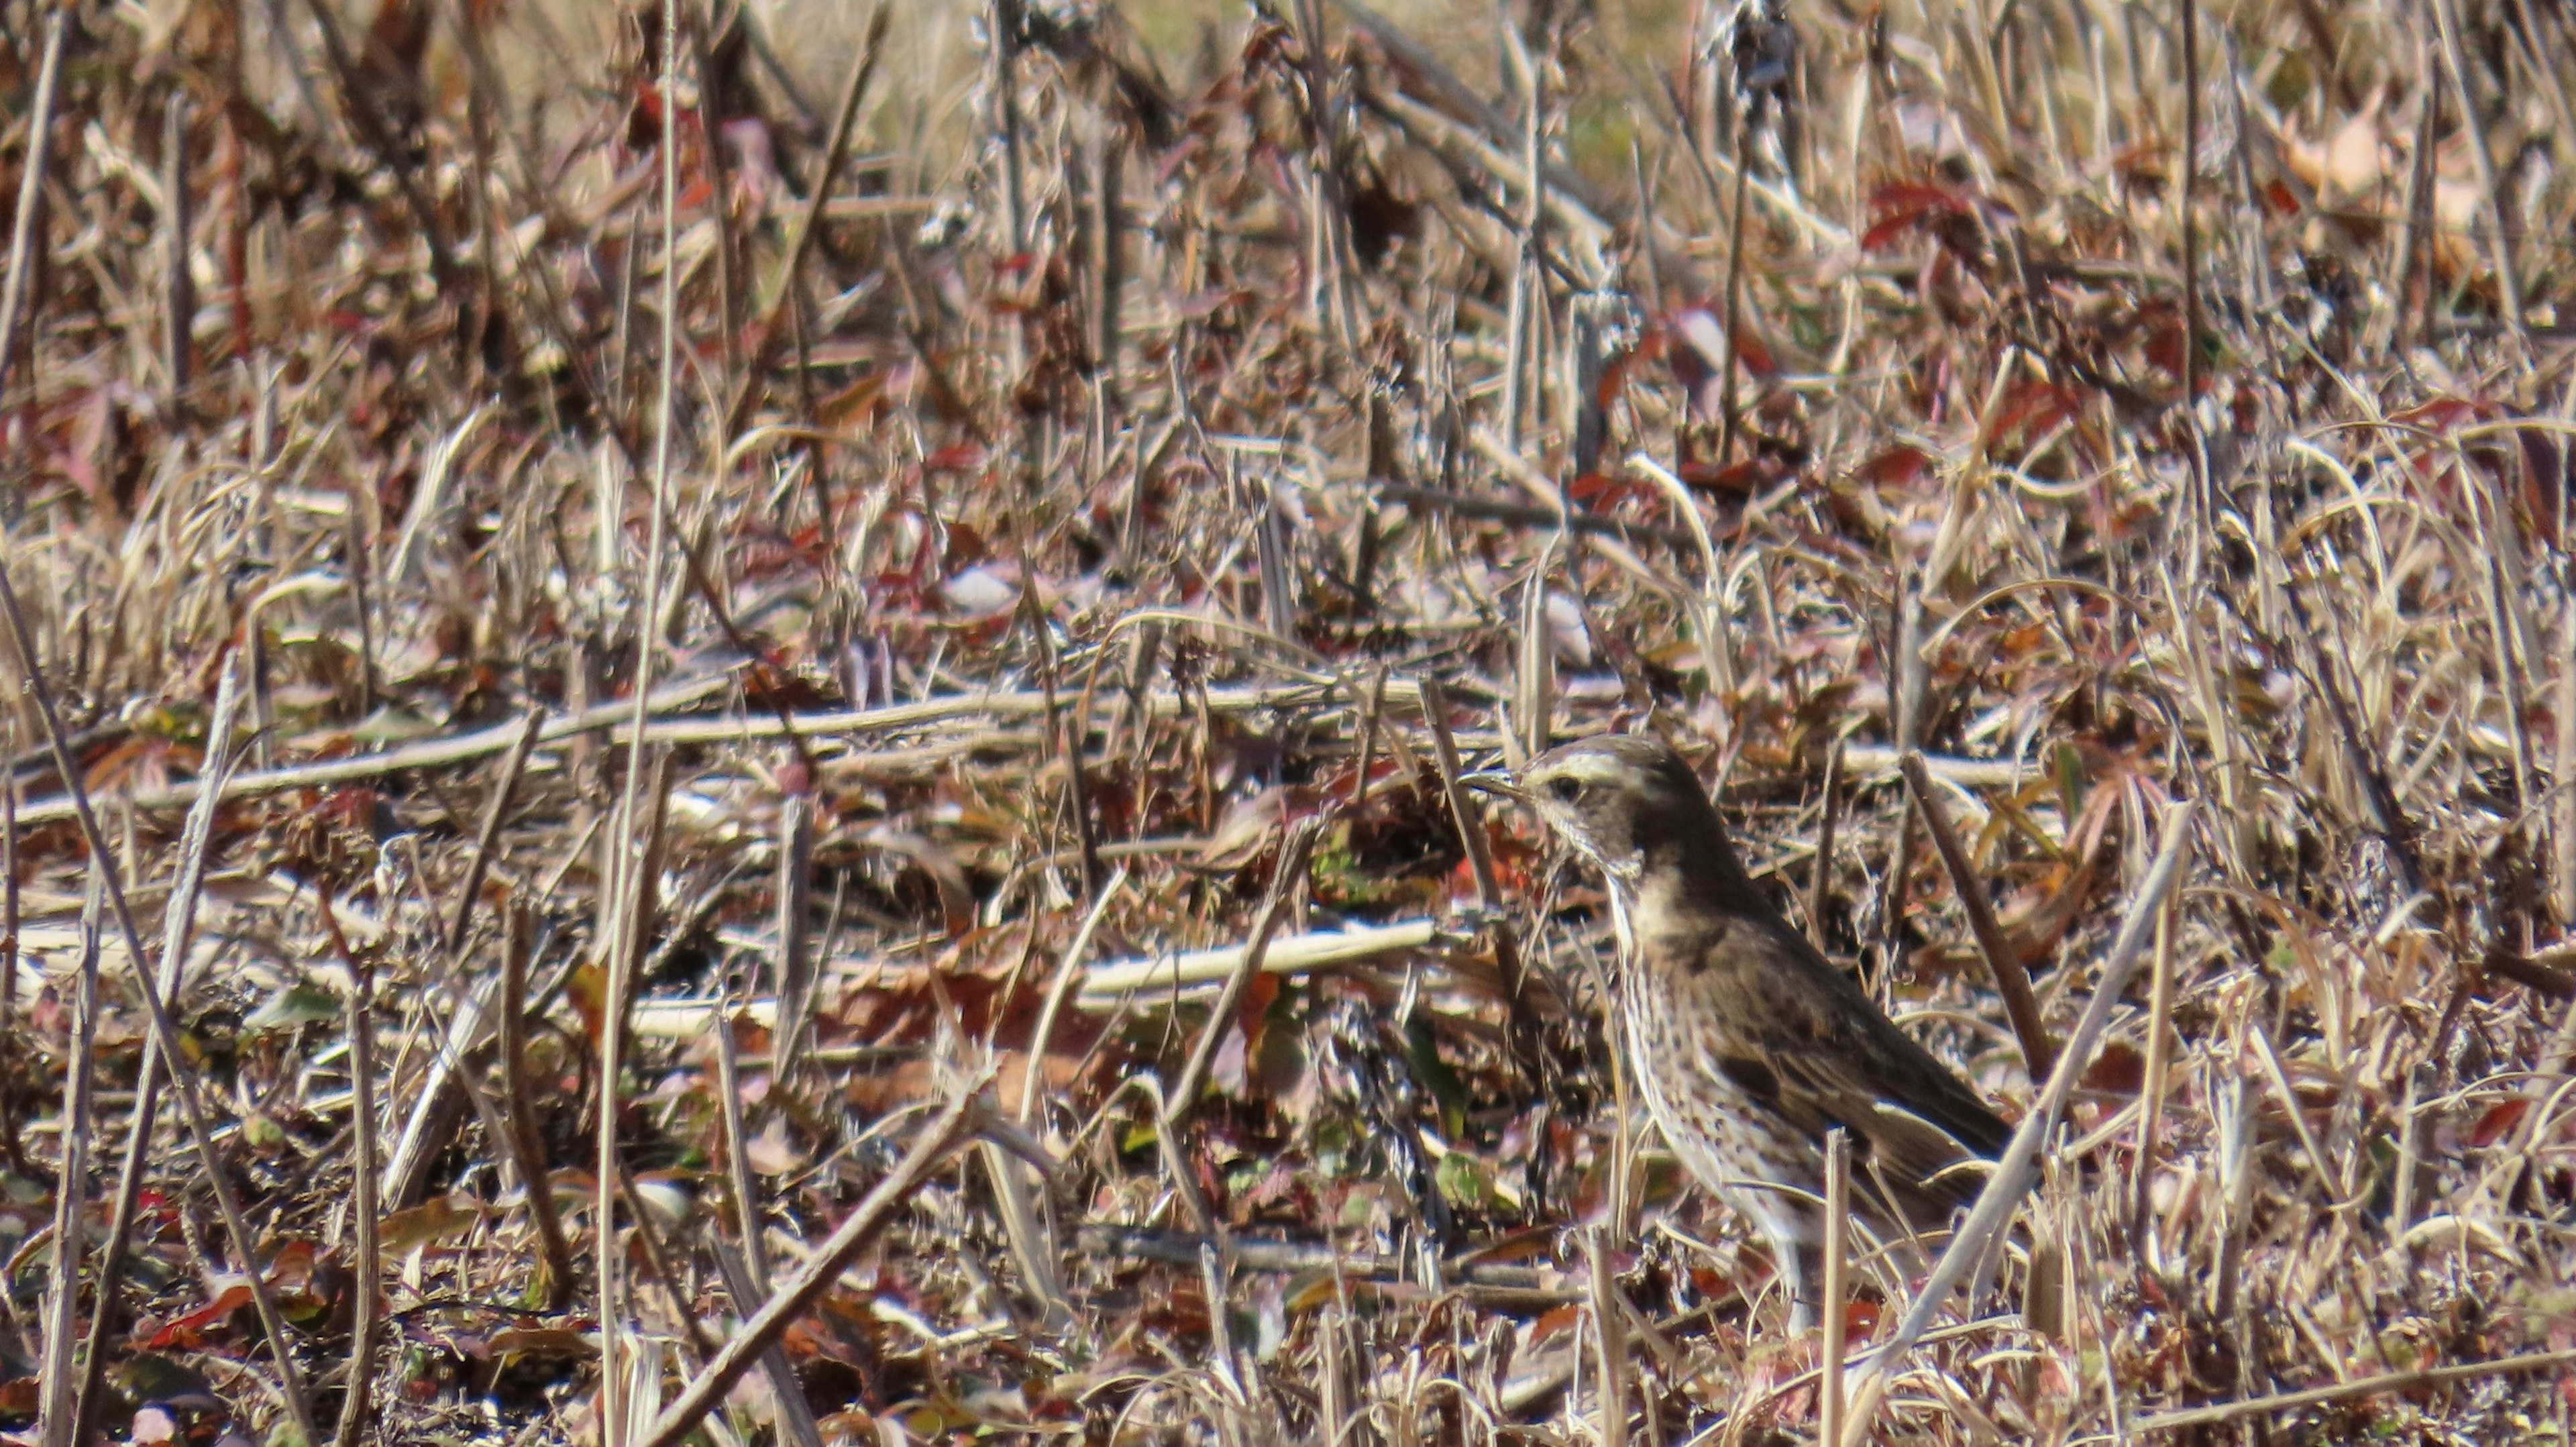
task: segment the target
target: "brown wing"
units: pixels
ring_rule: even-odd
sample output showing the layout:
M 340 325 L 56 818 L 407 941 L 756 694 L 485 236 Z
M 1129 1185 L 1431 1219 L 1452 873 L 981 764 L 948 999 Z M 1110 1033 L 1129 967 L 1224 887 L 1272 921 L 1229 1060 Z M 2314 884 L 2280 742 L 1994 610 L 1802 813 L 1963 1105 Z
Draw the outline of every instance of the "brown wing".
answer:
M 1892 1189 L 1941 1210 L 1971 1201 L 1983 1182 L 1982 1172 L 1953 1168 L 1972 1158 L 1994 1158 L 2007 1142 L 2011 1130 L 1955 1074 L 1885 1017 L 1859 988 L 1779 921 L 1738 916 L 1701 953 L 1690 982 L 1737 1026 L 1725 1033 L 1731 1048 L 1708 1064 L 1819 1141 L 1830 1127 L 1840 1125 Z

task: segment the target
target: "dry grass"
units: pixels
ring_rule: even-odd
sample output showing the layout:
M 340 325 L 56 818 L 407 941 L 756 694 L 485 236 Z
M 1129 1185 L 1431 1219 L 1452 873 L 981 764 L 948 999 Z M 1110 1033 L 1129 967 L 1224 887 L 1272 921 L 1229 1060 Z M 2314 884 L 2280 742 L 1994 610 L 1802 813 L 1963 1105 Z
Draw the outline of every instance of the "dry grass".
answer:
M 1598 1029 L 1599 898 L 1511 818 L 1456 824 L 1442 772 L 1608 726 L 1662 730 L 1692 753 L 1785 909 L 2017 1120 L 2037 1099 L 1985 960 L 2017 960 L 2057 1041 L 2093 1003 L 2124 917 L 2141 961 L 2077 1072 L 1987 1291 L 1955 1295 L 1884 1375 L 1866 1371 L 1923 1279 L 1913 1253 L 1851 1243 L 1855 1441 L 2569 1441 L 2576 954 L 2576 637 L 2566 551 L 2576 32 L 2559 3 L 2245 4 L 2204 15 L 2191 97 L 2174 10 L 2107 4 L 1802 6 L 1785 97 L 1739 167 L 1706 7 L 1464 4 L 1356 7 L 1043 4 L 997 64 L 981 6 L 897 6 L 837 173 L 820 176 L 868 12 L 766 4 L 706 55 L 692 4 L 667 87 L 658 8 L 389 0 L 366 21 L 289 4 L 80 5 L 45 121 L 47 171 L 0 329 L 0 549 L 28 634 L 7 642 L 9 1012 L 0 1018 L 0 1406 L 32 1440 L 122 1439 L 714 1441 L 1767 1442 L 1817 1433 L 1816 1344 L 1785 1339 L 1767 1262 L 1630 1122 Z M 17 219 L 49 6 L 0 2 L 0 203 Z M 1997 918 L 1977 933 L 1897 770 L 1909 747 Z M 2176 888 L 2141 896 L 2173 802 L 2195 804 Z M 1531 197 L 1526 75 L 1551 184 Z

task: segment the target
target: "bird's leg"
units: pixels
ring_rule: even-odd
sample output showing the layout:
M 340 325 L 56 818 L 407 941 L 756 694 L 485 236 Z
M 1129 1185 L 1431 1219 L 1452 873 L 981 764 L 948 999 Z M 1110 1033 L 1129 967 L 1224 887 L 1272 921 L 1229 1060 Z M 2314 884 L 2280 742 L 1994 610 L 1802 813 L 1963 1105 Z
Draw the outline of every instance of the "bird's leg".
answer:
M 1821 1247 L 1804 1244 L 1779 1243 L 1774 1245 L 1783 1264 L 1783 1284 L 1789 1294 L 1790 1308 L 1788 1330 L 1794 1336 L 1802 1336 L 1817 1329 L 1823 1271 Z
M 1789 1306 L 1788 1330 L 1792 1336 L 1802 1336 L 1816 1329 L 1823 1275 L 1823 1256 L 1820 1223 L 1808 1213 L 1780 1212 L 1765 1214 L 1763 1226 Z
M 1800 1420 L 1817 1409 L 1813 1384 L 1783 1393 L 1784 1384 L 1821 1365 L 1818 1327 L 1823 1269 L 1821 1234 L 1814 1216 L 1803 1213 L 1766 1214 L 1760 1223 L 1772 1252 L 1779 1281 L 1788 1299 L 1787 1339 L 1753 1352 L 1752 1376 L 1764 1392 L 1773 1394 L 1782 1420 Z

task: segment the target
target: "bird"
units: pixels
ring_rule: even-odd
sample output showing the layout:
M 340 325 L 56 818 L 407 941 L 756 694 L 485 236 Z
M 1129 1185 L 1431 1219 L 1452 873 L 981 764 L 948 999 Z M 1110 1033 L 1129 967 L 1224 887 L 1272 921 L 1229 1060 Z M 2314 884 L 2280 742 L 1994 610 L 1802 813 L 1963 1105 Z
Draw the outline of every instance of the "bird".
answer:
M 1852 1145 L 1856 1202 L 1873 1222 L 1904 1237 L 1946 1225 L 1953 1210 L 1971 1203 L 2011 1132 L 1972 1088 L 1889 1019 L 1856 983 L 1787 924 L 1744 870 L 1708 794 L 1681 753 L 1652 736 L 1624 734 L 1591 737 L 1548 750 L 1515 770 L 1466 775 L 1461 782 L 1520 801 L 1604 877 L 1618 947 L 1608 983 L 1616 1044 L 1663 1138 L 1691 1176 L 1754 1225 L 1766 1240 L 1789 1299 L 1792 1334 L 1815 1328 L 1826 1225 L 1822 1206 L 1826 1134 L 1839 1125 Z

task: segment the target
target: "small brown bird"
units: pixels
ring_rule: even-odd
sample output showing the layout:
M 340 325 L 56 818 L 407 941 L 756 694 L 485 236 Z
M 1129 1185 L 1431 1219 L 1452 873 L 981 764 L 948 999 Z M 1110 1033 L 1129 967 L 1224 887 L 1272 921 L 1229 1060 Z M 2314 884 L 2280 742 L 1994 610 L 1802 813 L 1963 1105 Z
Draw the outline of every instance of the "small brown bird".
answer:
M 1969 1161 L 1998 1155 L 2010 1131 L 1967 1085 L 1891 1022 L 1858 986 L 1788 927 L 1746 875 L 1699 780 L 1673 748 L 1645 736 L 1605 736 L 1564 745 L 1533 760 L 1515 774 L 1473 775 L 1467 782 L 1523 800 L 1606 877 L 1619 948 L 1610 988 L 1620 1047 L 1659 1129 L 1692 1176 L 1761 1228 L 1790 1295 L 1793 1332 L 1814 1326 L 1822 1250 L 1824 1141 L 1829 1128 L 1842 1126 L 1853 1144 L 1857 1198 L 1874 1222 L 1904 1231 L 1937 1228 L 1976 1195 L 1984 1177 Z

